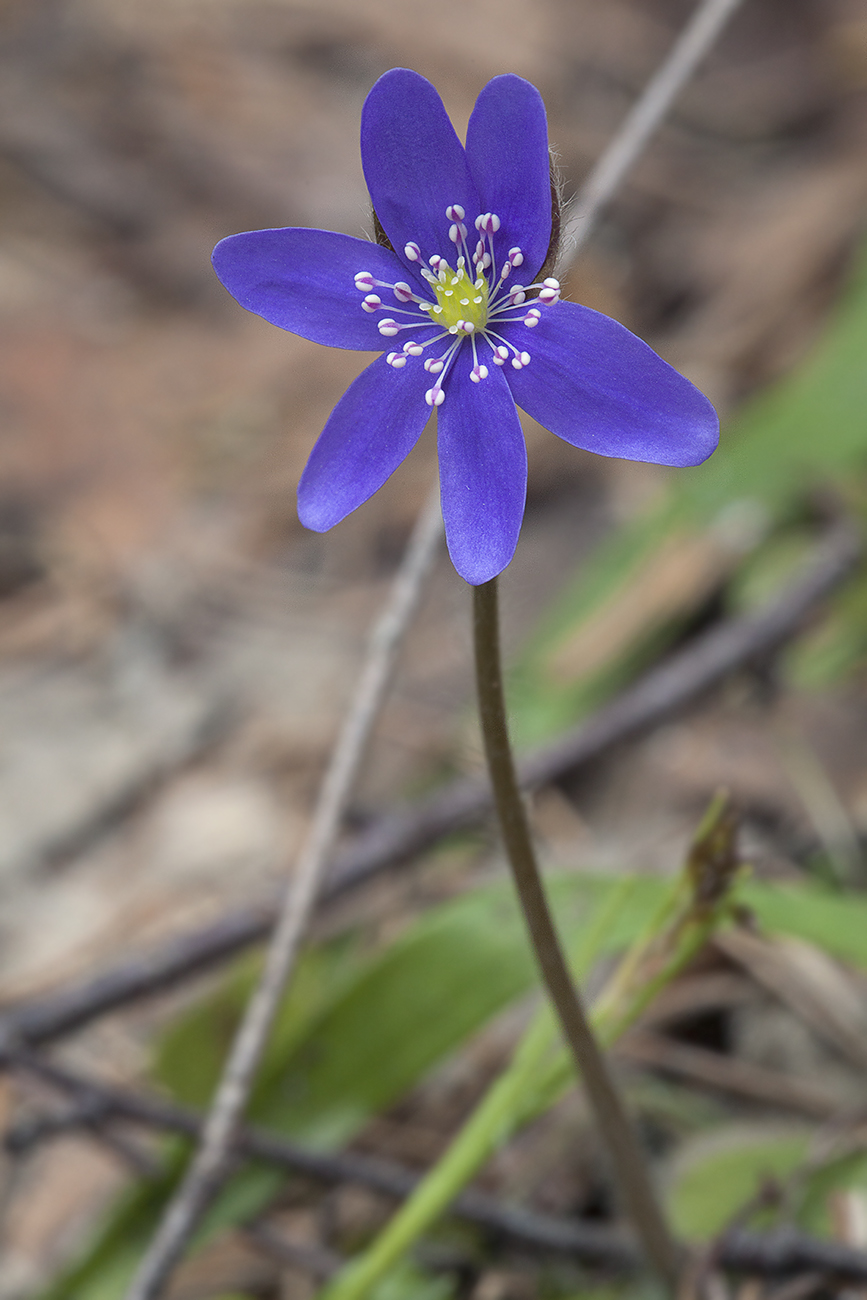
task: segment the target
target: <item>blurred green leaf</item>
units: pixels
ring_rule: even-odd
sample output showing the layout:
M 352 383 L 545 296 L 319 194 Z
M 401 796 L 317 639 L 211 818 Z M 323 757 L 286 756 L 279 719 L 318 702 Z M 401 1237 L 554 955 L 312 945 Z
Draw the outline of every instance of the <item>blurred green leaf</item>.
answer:
M 840 894 L 815 883 L 783 884 L 751 880 L 744 885 L 741 895 L 742 901 L 753 910 L 762 928 L 772 934 L 787 934 L 813 943 L 833 956 L 863 968 L 867 966 L 867 897 L 855 893 Z
M 763 1186 L 786 1178 L 803 1163 L 809 1149 L 810 1133 L 805 1129 L 776 1129 L 765 1124 L 728 1124 L 707 1135 L 701 1135 L 684 1144 L 674 1161 L 667 1191 L 667 1204 L 674 1232 L 688 1240 L 707 1240 L 721 1231 L 752 1201 L 760 1200 Z M 750 1222 L 767 1220 L 768 1213 L 750 1214 Z
M 821 1236 L 837 1235 L 838 1225 L 834 1221 L 832 1210 L 832 1201 L 835 1195 L 846 1192 L 853 1192 L 867 1199 L 867 1154 L 862 1149 L 843 1153 L 819 1164 L 805 1173 L 801 1185 L 794 1213 L 797 1221 L 802 1228 Z

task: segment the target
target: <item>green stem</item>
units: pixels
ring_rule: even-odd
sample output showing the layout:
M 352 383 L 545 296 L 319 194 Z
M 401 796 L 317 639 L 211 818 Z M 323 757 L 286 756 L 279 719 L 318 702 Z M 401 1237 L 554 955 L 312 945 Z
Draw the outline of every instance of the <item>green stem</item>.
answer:
M 501 668 L 497 579 L 474 588 L 474 635 L 478 699 L 483 738 L 501 832 L 541 974 L 568 1043 L 611 1160 L 620 1195 L 650 1263 L 672 1291 L 676 1289 L 680 1270 L 680 1253 L 669 1232 L 650 1179 L 649 1172 L 629 1118 L 603 1054 L 598 1045 L 567 966 L 545 896 L 509 742 Z

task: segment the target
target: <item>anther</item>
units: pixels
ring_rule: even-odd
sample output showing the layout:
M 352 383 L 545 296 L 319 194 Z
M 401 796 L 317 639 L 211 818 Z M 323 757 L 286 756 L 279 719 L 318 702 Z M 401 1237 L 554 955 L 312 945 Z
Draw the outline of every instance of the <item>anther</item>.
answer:
M 532 308 L 524 318 L 523 322 L 528 328 L 532 328 L 536 326 L 541 318 L 541 314 L 538 309 Z
M 377 294 L 368 294 L 362 302 L 362 309 L 369 313 L 372 313 L 378 310 L 382 305 L 382 300 Z
M 470 372 L 470 380 L 476 383 L 488 377 L 488 368 L 483 364 L 477 364 Z
M 414 242 L 408 242 L 405 246 L 404 251 L 406 258 L 413 263 L 421 260 L 421 252 L 419 246 Z
M 407 362 L 407 357 L 400 353 L 389 353 L 386 359 L 388 364 L 394 368 L 397 369 L 403 368 Z
M 548 278 L 543 282 L 543 286 L 539 292 L 539 300 L 548 306 L 559 301 L 561 291 L 559 282 L 553 278 Z
M 455 223 L 450 226 L 449 233 L 450 240 L 457 245 L 465 239 L 467 232 L 466 226 L 460 223 Z
M 453 222 L 462 222 L 465 216 L 465 210 L 460 204 L 453 204 L 446 207 L 446 215 L 449 220 Z
M 437 374 L 443 369 L 444 363 L 441 359 L 430 358 L 424 362 L 424 370 L 432 374 Z
M 356 288 L 362 292 L 375 289 L 376 283 L 372 274 L 368 272 L 360 272 L 355 275 L 354 280 Z
M 518 246 L 509 249 L 508 258 L 512 266 L 520 266 L 524 260 L 523 254 Z
M 432 407 L 437 407 L 441 405 L 445 399 L 445 392 L 441 387 L 436 387 L 429 390 L 425 393 L 425 399 L 427 404 Z
M 405 345 L 403 350 L 406 355 L 415 357 L 422 355 L 424 349 L 422 345 L 411 343 Z
M 387 318 L 378 323 L 378 330 L 381 335 L 388 337 L 395 336 L 399 331 L 401 327 L 393 318 Z
M 413 291 L 406 282 L 396 282 L 393 287 L 394 296 L 398 301 L 406 303 L 412 301 L 414 295 Z
M 522 304 L 526 299 L 526 293 L 523 286 L 515 285 L 509 294 L 508 300 L 509 306 L 517 306 Z

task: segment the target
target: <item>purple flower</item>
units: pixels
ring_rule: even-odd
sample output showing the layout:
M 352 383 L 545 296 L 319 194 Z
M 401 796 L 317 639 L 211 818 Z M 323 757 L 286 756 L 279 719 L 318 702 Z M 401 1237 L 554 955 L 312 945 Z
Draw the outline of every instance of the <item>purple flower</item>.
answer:
M 378 490 L 412 449 L 434 408 L 437 413 L 442 502 L 449 551 L 457 571 L 471 584 L 483 584 L 507 566 L 515 549 L 525 506 L 527 457 L 516 405 L 567 442 L 603 455 L 678 466 L 698 465 L 716 448 L 718 420 L 708 399 L 617 321 L 561 298 L 557 280 L 540 276 L 551 242 L 552 208 L 546 116 L 541 96 L 531 84 L 514 75 L 497 76 L 478 95 L 463 148 L 433 85 L 411 70 L 393 69 L 378 80 L 365 100 L 361 129 L 361 155 L 375 214 L 391 247 L 315 229 L 289 228 L 242 233 L 220 241 L 212 256 L 218 277 L 239 302 L 274 324 L 325 346 L 365 350 L 392 349 L 369 365 L 336 406 L 310 456 L 298 489 L 300 521 L 318 532 L 331 528 Z

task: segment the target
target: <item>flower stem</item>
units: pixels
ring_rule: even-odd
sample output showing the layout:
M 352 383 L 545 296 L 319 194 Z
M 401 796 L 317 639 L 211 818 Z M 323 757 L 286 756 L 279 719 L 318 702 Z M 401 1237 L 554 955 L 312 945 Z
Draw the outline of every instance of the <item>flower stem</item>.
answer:
M 672 1238 L 659 1205 L 633 1127 L 570 976 L 545 895 L 516 774 L 508 735 L 501 666 L 497 578 L 474 588 L 474 638 L 478 700 L 483 739 L 503 839 L 542 978 L 553 1003 L 611 1159 L 620 1194 L 650 1263 L 670 1289 L 676 1290 L 680 1269 L 680 1253 Z

